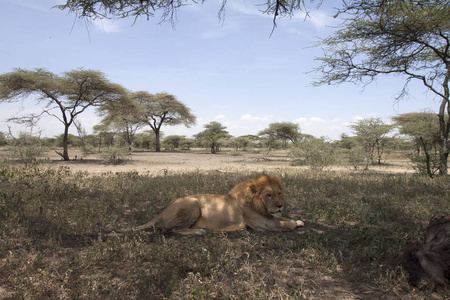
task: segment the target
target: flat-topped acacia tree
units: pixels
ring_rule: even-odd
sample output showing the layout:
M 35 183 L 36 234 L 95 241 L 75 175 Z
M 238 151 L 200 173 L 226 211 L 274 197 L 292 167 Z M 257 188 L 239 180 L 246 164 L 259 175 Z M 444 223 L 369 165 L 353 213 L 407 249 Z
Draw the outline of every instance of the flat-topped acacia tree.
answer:
M 66 72 L 61 75 L 57 75 L 43 69 L 28 70 L 22 69 L 15 69 L 14 71 L 0 75 L 0 102 L 10 102 L 24 100 L 29 97 L 33 97 L 36 102 L 43 105 L 42 111 L 39 116 L 46 114 L 56 118 L 64 125 L 63 146 L 63 151 L 62 156 L 65 161 L 69 161 L 68 146 L 68 136 L 70 127 L 78 116 L 90 107 L 99 107 L 108 102 L 115 101 L 126 92 L 122 86 L 112 83 L 106 79 L 105 75 L 101 71 L 79 69 Z
M 155 151 L 160 153 L 161 149 L 160 141 L 161 127 L 164 125 L 172 126 L 181 124 L 189 127 L 195 124 L 196 118 L 191 112 L 189 108 L 178 100 L 175 96 L 167 93 L 160 93 L 154 94 L 144 91 L 129 93 L 128 97 L 135 107 L 136 115 L 140 120 L 143 123 L 151 127 L 151 128 L 155 134 L 155 143 L 156 141 Z

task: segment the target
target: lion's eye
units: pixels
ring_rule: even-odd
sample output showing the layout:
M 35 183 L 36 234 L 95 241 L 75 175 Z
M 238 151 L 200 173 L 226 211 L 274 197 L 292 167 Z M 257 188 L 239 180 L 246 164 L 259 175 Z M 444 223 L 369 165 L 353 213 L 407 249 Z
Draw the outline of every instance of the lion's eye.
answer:
M 272 194 L 267 194 L 268 197 L 272 197 Z

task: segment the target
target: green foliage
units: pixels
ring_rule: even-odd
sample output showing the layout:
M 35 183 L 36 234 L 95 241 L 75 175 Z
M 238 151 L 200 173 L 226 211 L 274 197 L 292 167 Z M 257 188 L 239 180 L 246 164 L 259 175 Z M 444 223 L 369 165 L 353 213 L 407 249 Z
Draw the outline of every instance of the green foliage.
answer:
M 67 137 L 67 145 L 70 147 L 79 147 L 80 145 L 80 139 L 79 137 L 72 134 L 68 134 Z M 55 146 L 59 147 L 63 147 L 64 134 L 60 134 L 62 135 L 56 136 L 55 145 Z
M 241 136 L 241 137 L 232 138 L 229 140 L 229 144 L 228 146 L 233 148 L 235 150 L 233 151 L 246 150 L 252 143 L 252 142 L 250 138 L 245 136 Z
M 8 144 L 8 142 L 6 138 L 4 133 L 2 132 L 0 132 L 0 146 L 4 146 Z
M 361 166 L 365 166 L 364 167 L 366 170 L 368 166 L 367 163 L 367 154 L 364 148 L 360 146 L 354 146 L 353 148 L 347 149 L 343 151 L 344 156 L 347 160 L 350 165 L 356 170 Z
M 184 195 L 200 193 L 224 193 L 249 176 L 244 174 L 205 173 L 195 172 L 149 177 L 135 172 L 93 175 L 85 173 L 74 173 L 67 169 L 18 168 L 2 165 L 0 172 L 0 251 L 3 262 L 0 266 L 0 284 L 4 293 L 8 293 L 10 298 L 25 298 L 29 295 L 41 299 L 75 298 L 98 299 L 108 298 L 129 299 L 187 299 L 228 298 L 232 295 L 253 299 L 323 298 L 335 299 L 343 288 L 346 297 L 356 284 L 373 293 L 388 298 L 426 298 L 426 294 L 410 288 L 401 264 L 401 258 L 407 239 L 416 240 L 421 239 L 423 227 L 431 216 L 449 206 L 449 181 L 444 176 L 431 181 L 427 178 L 415 176 L 308 172 L 284 175 L 287 208 L 290 215 L 306 220 L 306 229 L 282 233 L 261 233 L 248 230 L 221 234 L 208 233 L 201 237 L 182 237 L 143 232 L 126 235 L 101 235 L 94 229 L 97 222 L 113 228 L 127 228 L 145 223 L 173 199 Z M 448 293 L 437 291 L 441 298 L 448 298 Z
M 129 94 L 128 97 L 136 109 L 134 113 L 140 122 L 149 126 L 155 134 L 155 149 L 157 153 L 161 150 L 160 141 L 161 136 L 160 136 L 162 124 L 172 126 L 182 124 L 188 127 L 196 123 L 196 117 L 191 112 L 189 108 L 175 98 L 176 97 L 167 93 L 161 93 L 153 94 L 143 91 L 140 91 Z
M 155 135 L 153 131 L 145 131 L 147 132 L 138 133 L 135 135 L 133 143 L 134 143 L 134 147 L 138 148 L 149 149 L 154 149 L 155 147 Z
M 366 156 L 366 170 L 370 164 L 381 164 L 382 158 L 383 152 L 384 154 L 386 144 L 390 141 L 389 133 L 394 129 L 393 125 L 386 124 L 379 118 L 370 118 L 366 119 L 363 119 L 356 121 L 350 125 L 351 130 L 356 136 L 356 140 L 360 146 L 364 149 Z
M 178 149 L 185 139 L 185 136 L 174 135 L 170 135 L 170 136 L 165 137 L 163 141 L 163 145 L 168 149 L 173 150 Z
M 131 153 L 128 148 L 129 147 L 124 147 L 123 145 L 117 144 L 107 148 L 104 148 L 100 155 L 100 158 L 104 164 L 117 164 L 124 163 L 126 160 L 131 159 Z
M 7 102 L 20 100 L 34 94 L 37 103 L 45 102 L 44 103 L 41 115 L 31 117 L 37 118 L 43 114 L 47 114 L 58 119 L 64 125 L 63 146 L 63 151 L 62 156 L 66 161 L 69 160 L 68 147 L 68 132 L 70 127 L 75 121 L 77 116 L 90 107 L 98 106 L 107 102 L 115 101 L 126 91 L 120 85 L 109 82 L 103 73 L 95 70 L 89 70 L 79 69 L 66 72 L 62 75 L 57 75 L 42 69 L 36 69 L 32 71 L 18 68 L 14 71 L 0 75 L 0 102 Z
M 292 143 L 296 143 L 301 137 L 300 129 L 298 124 L 293 123 L 289 122 L 280 122 L 278 123 L 271 123 L 268 128 L 264 130 L 259 132 L 258 135 L 268 140 L 269 148 L 276 141 L 281 141 L 286 149 L 288 141 Z
M 418 174 L 427 176 L 433 178 L 439 171 L 439 153 L 435 150 L 434 152 L 433 150 L 428 152 L 424 155 L 421 155 L 417 152 L 413 152 L 408 155 L 411 161 L 414 168 Z
M 425 111 L 426 112 L 402 114 L 394 117 L 393 118 L 399 128 L 400 133 L 412 138 L 416 146 L 417 151 L 410 154 L 410 159 L 414 164 L 417 171 L 421 174 L 425 174 L 432 178 L 440 169 L 440 154 L 439 120 L 436 114 Z
M 17 138 L 10 134 L 11 140 L 9 144 L 12 157 L 18 159 L 27 168 L 37 163 L 43 156 L 47 149 L 42 144 L 40 136 L 35 134 L 26 132 L 22 132 Z
M 338 150 L 335 145 L 332 144 L 323 139 L 310 139 L 301 141 L 292 146 L 290 150 L 291 154 L 294 158 L 293 165 L 305 165 L 309 166 L 313 170 L 322 170 L 336 164 L 338 162 L 339 156 Z
M 409 1 L 397 0 L 390 1 L 378 0 L 368 0 L 345 2 L 339 13 L 345 16 L 345 20 L 337 31 L 333 35 L 323 39 L 320 43 L 324 51 L 323 57 L 317 58 L 323 63 L 315 70 L 322 73 L 316 85 L 350 82 L 368 84 L 374 81 L 378 75 L 399 75 L 404 77 L 406 81 L 398 97 L 403 99 L 408 93 L 408 83 L 417 80 L 423 84 L 425 88 L 436 96 L 440 101 L 438 116 L 439 133 L 438 137 L 439 149 L 439 174 L 444 175 L 448 173 L 447 163 L 450 150 L 449 136 L 450 121 L 448 117 L 450 98 L 449 77 L 450 69 L 450 7 L 447 1 L 435 0 L 424 1 L 420 0 Z
M 215 153 L 219 151 L 220 145 L 220 139 L 227 139 L 231 137 L 225 129 L 227 128 L 218 122 L 214 121 L 204 125 L 205 130 L 195 135 L 194 134 L 194 138 L 201 142 L 202 141 L 206 141 L 210 148 L 211 153 Z
M 179 145 L 180 149 L 185 150 L 190 150 L 195 144 L 195 139 L 185 138 L 181 140 Z

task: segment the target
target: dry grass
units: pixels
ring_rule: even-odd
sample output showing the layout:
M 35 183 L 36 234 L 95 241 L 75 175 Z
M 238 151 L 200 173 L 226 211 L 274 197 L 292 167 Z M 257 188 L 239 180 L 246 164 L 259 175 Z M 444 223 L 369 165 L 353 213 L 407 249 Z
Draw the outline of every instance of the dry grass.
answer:
M 193 157 L 201 158 L 196 167 L 175 170 L 173 165 L 159 165 L 154 162 L 143 163 L 141 157 L 166 154 L 137 154 L 127 166 L 128 172 L 118 172 L 117 166 L 103 166 L 94 161 L 64 163 L 55 161 L 27 170 L 9 165 L 0 166 L 0 299 L 301 299 L 445 299 L 450 297 L 449 290 L 441 289 L 434 293 L 414 290 L 409 284 L 401 263 L 403 250 L 408 240 L 421 240 L 423 227 L 431 216 L 450 207 L 450 181 L 448 177 L 433 180 L 408 174 L 391 174 L 376 172 L 326 172 L 316 173 L 284 164 L 281 156 L 249 160 L 253 154 L 235 156 L 195 154 L 171 155 L 170 162 L 175 162 L 174 157 L 185 157 L 185 165 L 195 165 Z M 144 223 L 174 198 L 194 193 L 226 193 L 231 187 L 255 173 L 264 171 L 280 176 L 286 184 L 286 196 L 289 216 L 306 220 L 306 228 L 286 233 L 260 233 L 249 230 L 225 234 L 209 233 L 200 237 L 184 237 L 154 233 L 136 233 L 123 236 L 99 233 L 95 225 L 98 221 L 109 227 L 129 227 Z M 226 161 L 226 165 L 211 164 L 209 170 L 202 164 L 214 159 Z M 94 167 L 95 172 L 85 172 Z

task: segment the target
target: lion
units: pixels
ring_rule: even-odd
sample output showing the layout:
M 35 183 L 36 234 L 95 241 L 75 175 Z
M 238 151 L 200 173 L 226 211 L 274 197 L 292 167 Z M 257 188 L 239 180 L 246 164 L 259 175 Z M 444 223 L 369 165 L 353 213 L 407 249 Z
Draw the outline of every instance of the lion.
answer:
M 290 231 L 305 225 L 303 221 L 281 217 L 284 206 L 283 190 L 284 184 L 278 177 L 266 175 L 261 176 L 245 181 L 237 185 L 227 195 L 205 194 L 193 195 L 173 200 L 163 211 L 146 224 L 136 227 L 135 230 L 144 230 L 152 228 L 158 228 L 165 232 L 171 232 L 184 235 L 202 235 L 207 230 L 216 232 L 235 231 L 247 228 L 251 228 L 257 231 Z

